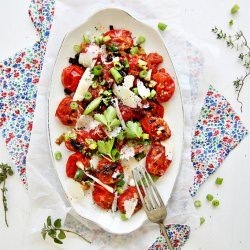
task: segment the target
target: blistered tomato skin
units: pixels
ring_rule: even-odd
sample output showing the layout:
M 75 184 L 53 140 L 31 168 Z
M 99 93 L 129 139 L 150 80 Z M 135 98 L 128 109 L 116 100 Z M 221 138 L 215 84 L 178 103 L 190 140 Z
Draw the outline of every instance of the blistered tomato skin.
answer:
M 164 116 L 164 108 L 161 104 L 156 101 L 147 100 L 143 101 L 145 100 L 142 101 L 143 106 L 145 106 L 144 110 L 147 117 L 148 116 L 153 116 L 163 118 Z
M 133 41 L 132 34 L 131 32 L 127 30 L 118 29 L 114 29 L 105 33 L 104 36 L 109 36 L 111 39 L 105 43 L 108 47 L 109 46 L 112 44 L 113 44 L 119 48 L 121 50 L 125 50 L 131 48 L 133 45 Z
M 94 202 L 99 206 L 105 209 L 111 209 L 114 198 L 114 194 L 108 191 L 103 187 L 95 183 L 94 188 L 92 195 Z
M 171 136 L 171 131 L 167 123 L 166 122 L 163 118 L 155 117 L 145 117 L 141 120 L 141 124 L 144 131 L 145 132 L 149 134 L 151 140 L 154 141 L 163 141 L 167 139 Z
M 65 68 L 64 67 L 61 77 L 62 83 L 65 89 L 66 89 L 72 92 L 75 92 L 78 86 L 80 80 L 85 70 L 81 67 L 77 65 L 71 65 Z
M 78 161 L 82 163 L 84 166 L 84 167 L 88 168 L 90 163 L 90 159 L 84 156 L 79 152 L 77 152 L 69 156 L 66 166 L 66 173 L 69 178 L 73 178 L 74 177 L 76 172 L 78 168 L 76 164 Z
M 122 117 L 123 118 L 125 122 L 131 120 L 136 119 L 138 120 L 143 118 L 145 114 L 144 110 L 140 108 L 132 108 L 122 104 L 123 103 L 119 103 L 119 107 Z
M 167 159 L 165 152 L 165 147 L 161 144 L 159 142 L 155 142 L 152 146 L 146 158 L 146 169 L 148 172 L 149 173 L 159 177 L 164 175 L 171 162 L 171 160 Z
M 99 162 L 97 168 L 97 170 L 96 174 L 99 180 L 105 184 L 113 184 L 119 182 L 121 174 L 123 174 L 123 168 L 120 162 L 121 161 L 112 162 L 105 158 L 102 158 Z
M 136 187 L 129 187 L 129 188 L 125 190 L 123 194 L 121 194 L 118 198 L 118 208 L 121 213 L 125 213 L 126 212 L 125 210 L 124 203 L 126 200 L 130 200 L 130 199 L 134 198 L 138 199 L 138 201 L 135 209 L 134 212 L 135 213 L 142 208 L 142 204 L 138 193 Z M 144 194 L 142 190 L 141 190 L 143 195 L 144 197 Z
M 78 103 L 78 108 L 75 110 L 73 110 L 70 106 L 70 105 L 73 100 L 71 96 L 66 96 L 60 103 L 56 111 L 56 115 L 62 123 L 63 124 L 66 126 L 75 126 L 77 119 L 83 112 L 83 109 L 80 102 L 76 102 Z
M 157 53 L 149 53 L 147 57 L 147 63 L 148 69 L 152 69 L 152 72 L 153 74 L 157 72 L 158 65 L 163 62 L 163 57 Z
M 165 70 L 166 69 L 160 69 L 159 71 L 152 76 L 152 79 L 157 82 L 155 89 L 157 93 L 156 97 L 157 101 L 162 102 L 167 102 L 172 96 L 175 90 L 175 85 L 174 81 L 171 77 Z

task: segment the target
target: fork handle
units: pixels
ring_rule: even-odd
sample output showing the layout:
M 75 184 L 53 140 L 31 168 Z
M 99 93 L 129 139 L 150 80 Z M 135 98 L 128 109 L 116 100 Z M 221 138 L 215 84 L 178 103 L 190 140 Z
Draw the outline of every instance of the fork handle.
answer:
M 166 241 L 167 245 L 169 249 L 170 250 L 174 250 L 174 248 L 173 248 L 167 233 L 167 231 L 163 223 L 160 223 L 160 228 Z

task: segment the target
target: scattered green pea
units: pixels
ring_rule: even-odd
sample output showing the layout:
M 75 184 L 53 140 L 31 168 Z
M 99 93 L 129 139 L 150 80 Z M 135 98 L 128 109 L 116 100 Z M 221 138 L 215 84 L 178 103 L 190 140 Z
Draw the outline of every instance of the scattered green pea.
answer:
M 214 197 L 212 196 L 214 195 L 208 194 L 206 197 L 206 198 L 208 201 L 212 201 Z
M 229 24 L 231 27 L 234 23 L 234 20 L 232 18 L 229 22 Z
M 194 205 L 196 208 L 200 208 L 202 205 L 201 201 L 200 200 L 196 200 L 194 203 Z
M 62 159 L 62 153 L 60 151 L 56 151 L 54 154 L 55 159 L 58 161 Z
M 221 185 L 223 182 L 223 178 L 220 178 L 218 177 L 215 182 L 217 185 Z
M 73 101 L 70 103 L 70 108 L 73 110 L 77 110 L 78 109 L 78 105 L 77 102 Z
M 219 200 L 214 200 L 213 199 L 212 204 L 214 207 L 218 207 L 220 204 Z
M 124 213 L 121 213 L 121 218 L 123 221 L 127 221 L 128 219 Z
M 204 217 L 200 217 L 200 225 L 204 224 L 205 220 L 205 218 Z
M 167 27 L 167 25 L 165 23 L 161 22 L 159 22 L 158 25 L 158 29 L 162 31 L 164 31 Z

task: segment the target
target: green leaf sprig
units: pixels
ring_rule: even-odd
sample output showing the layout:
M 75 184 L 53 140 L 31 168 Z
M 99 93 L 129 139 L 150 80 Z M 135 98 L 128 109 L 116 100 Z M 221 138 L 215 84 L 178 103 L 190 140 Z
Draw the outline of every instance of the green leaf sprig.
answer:
M 111 106 L 109 106 L 104 112 L 103 114 L 96 114 L 94 115 L 94 119 L 102 123 L 107 127 L 108 131 L 110 131 L 115 127 L 120 125 L 120 121 L 117 118 L 116 109 Z
M 216 36 L 216 38 L 220 40 L 224 40 L 229 48 L 234 49 L 241 52 L 238 56 L 238 60 L 239 59 L 245 71 L 244 75 L 237 77 L 237 79 L 233 81 L 233 84 L 235 88 L 237 95 L 237 101 L 240 103 L 241 107 L 241 113 L 243 108 L 243 104 L 240 100 L 240 94 L 245 83 L 247 79 L 250 75 L 250 46 L 245 36 L 242 31 L 237 31 L 234 35 L 230 35 L 226 33 L 221 29 L 215 27 L 211 30 Z
M 142 138 L 143 132 L 142 128 L 139 122 L 136 122 L 128 121 L 126 125 L 125 131 L 126 135 L 126 138 L 130 139 L 141 138 Z
M 101 140 L 97 141 L 98 151 L 102 156 L 106 158 L 108 157 L 109 160 L 114 161 L 118 160 L 120 158 L 120 154 L 119 152 L 116 148 L 112 148 L 114 147 L 115 138 L 113 138 L 107 141 L 103 141 Z
M 9 165 L 1 163 L 0 166 L 0 186 L 3 182 L 3 185 L 1 189 L 2 195 L 2 202 L 4 210 L 4 213 L 5 223 L 8 228 L 7 215 L 8 208 L 7 203 L 7 196 L 6 196 L 8 189 L 7 191 L 6 184 L 6 180 L 8 177 L 13 175 L 13 171 Z
M 91 243 L 90 241 L 85 238 L 81 235 L 74 231 L 67 229 L 62 228 L 61 221 L 61 219 L 57 219 L 53 222 L 52 223 L 51 216 L 48 216 L 46 222 L 45 224 L 44 222 L 44 226 L 41 231 L 42 236 L 45 241 L 47 235 L 51 237 L 54 241 L 55 243 L 59 244 L 63 244 L 62 239 L 63 241 L 66 237 L 66 236 L 65 232 L 74 234 L 78 236 L 84 240 L 89 243 Z

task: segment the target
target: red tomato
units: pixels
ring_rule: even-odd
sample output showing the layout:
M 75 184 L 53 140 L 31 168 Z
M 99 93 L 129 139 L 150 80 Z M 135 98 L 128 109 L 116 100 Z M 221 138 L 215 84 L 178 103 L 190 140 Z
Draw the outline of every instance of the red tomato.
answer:
M 82 162 L 82 163 L 85 167 L 89 167 L 90 161 L 90 159 L 86 157 L 85 157 L 79 152 L 77 152 L 69 156 L 66 166 L 66 173 L 68 177 L 73 178 L 78 168 L 76 164 L 78 161 Z
M 103 129 L 102 125 L 98 125 L 96 128 L 89 131 L 90 135 L 90 137 L 94 140 L 103 140 L 107 138 L 107 136 Z
M 91 94 L 92 96 L 92 100 L 100 96 L 103 91 L 103 89 L 101 85 L 99 85 L 95 88 L 90 87 L 88 90 Z
M 108 191 L 103 187 L 99 185 L 95 184 L 94 187 L 94 189 L 92 195 L 93 199 L 97 205 L 105 209 L 111 209 L 114 198 L 114 194 Z
M 115 30 L 111 30 L 105 33 L 104 36 L 110 36 L 111 39 L 108 42 L 104 43 L 108 46 L 112 44 L 115 44 L 121 50 L 125 50 L 131 48 L 133 45 L 133 41 L 132 34 L 130 31 L 118 29 L 113 29 Z
M 141 120 L 141 124 L 144 131 L 149 134 L 151 140 L 156 141 L 161 141 L 165 140 L 171 136 L 171 131 L 168 125 L 164 119 L 156 117 L 145 117 Z
M 139 58 L 136 54 L 135 56 L 131 56 L 131 58 L 129 60 L 129 69 L 128 74 L 131 75 L 138 76 L 141 70 L 138 65 L 138 62 Z
M 113 162 L 110 161 L 105 158 L 102 158 L 99 162 L 97 167 L 97 171 L 96 174 L 99 180 L 105 184 L 111 184 L 116 183 L 120 181 L 120 173 L 117 177 L 113 178 L 112 175 L 116 172 L 123 173 L 123 167 L 122 167 L 120 162 L 119 161 Z
M 65 89 L 70 90 L 70 91 L 75 92 L 78 86 L 80 80 L 85 70 L 81 67 L 77 65 L 71 65 L 65 68 L 64 67 L 61 77 L 62 83 Z
M 103 75 L 104 81 L 105 79 L 108 83 L 112 78 L 113 81 L 113 78 L 111 76 L 110 70 L 113 66 L 113 63 L 109 63 L 111 64 L 104 64 L 103 67 L 102 73 L 103 71 Z
M 165 102 L 169 100 L 172 96 L 175 90 L 175 84 L 173 80 L 169 74 L 164 70 L 166 69 L 160 69 L 157 73 L 153 74 L 152 79 L 157 82 L 155 89 L 157 93 L 156 95 L 156 99 L 160 102 Z
M 158 142 L 154 142 L 146 158 L 146 170 L 149 171 L 147 172 L 156 176 L 161 176 L 165 173 L 171 162 L 166 156 L 165 153 L 165 147 Z
M 144 110 L 140 108 L 132 108 L 122 104 L 123 103 L 119 103 L 119 107 L 122 117 L 123 118 L 125 122 L 133 119 L 137 119 L 138 120 L 143 118 L 145 114 Z
M 130 199 L 134 198 L 138 199 L 138 202 L 134 211 L 134 213 L 141 209 L 142 205 L 139 195 L 137 191 L 136 187 L 129 187 L 129 188 L 125 190 L 123 194 L 121 194 L 118 198 L 118 208 L 121 213 L 125 213 L 126 212 L 125 210 L 124 203 L 126 200 L 130 200 Z M 143 195 L 145 194 L 142 191 Z
M 64 125 L 69 126 L 75 126 L 77 118 L 83 113 L 83 109 L 80 102 L 76 102 L 78 103 L 78 109 L 76 110 L 72 110 L 70 106 L 70 105 L 73 100 L 71 96 L 66 96 L 60 103 L 56 111 L 56 115 Z
M 147 59 L 147 63 L 148 69 L 152 69 L 152 72 L 153 74 L 157 72 L 158 65 L 163 62 L 163 57 L 157 53 L 150 53 L 149 55 L 148 53 Z
M 156 102 L 149 100 L 144 100 L 146 101 L 142 101 L 143 106 L 147 107 L 143 109 L 145 110 L 147 116 L 153 116 L 163 118 L 164 116 L 164 107 L 160 104 L 157 102 Z

